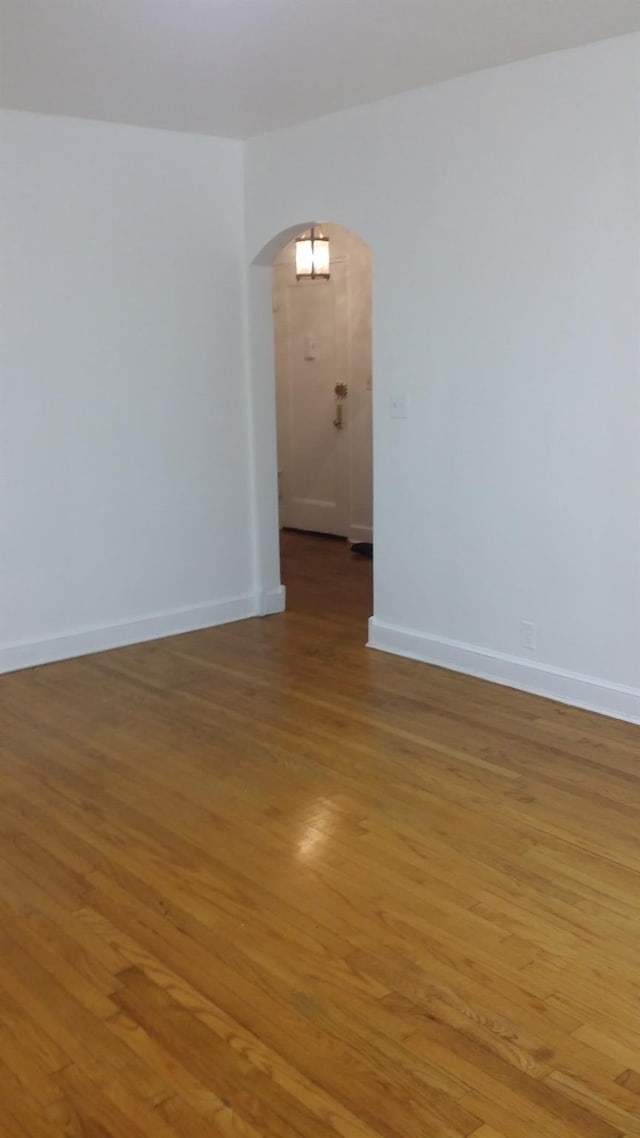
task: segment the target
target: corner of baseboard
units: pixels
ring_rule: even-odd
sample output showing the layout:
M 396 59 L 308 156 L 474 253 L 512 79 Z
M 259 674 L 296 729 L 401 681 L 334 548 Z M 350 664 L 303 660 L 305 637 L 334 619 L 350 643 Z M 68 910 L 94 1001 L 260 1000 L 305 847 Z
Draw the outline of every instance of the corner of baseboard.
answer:
M 282 584 L 275 589 L 263 591 L 259 597 L 259 615 L 263 616 L 279 614 L 284 612 L 286 608 L 286 587 Z
M 369 621 L 368 647 L 465 674 L 634 724 L 640 724 L 640 689 L 616 684 L 594 677 L 579 674 L 498 652 L 494 652 L 468 644 L 387 624 L 372 617 Z
M 371 526 L 351 525 L 349 531 L 348 539 L 351 544 L 363 542 L 373 542 L 373 530 Z

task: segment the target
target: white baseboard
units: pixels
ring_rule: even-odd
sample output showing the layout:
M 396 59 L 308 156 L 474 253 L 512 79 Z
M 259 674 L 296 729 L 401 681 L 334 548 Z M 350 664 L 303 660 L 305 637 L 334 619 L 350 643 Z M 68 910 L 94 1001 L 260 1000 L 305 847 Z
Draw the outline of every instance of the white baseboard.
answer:
M 131 621 L 79 630 L 69 634 L 39 641 L 25 642 L 0 647 L 0 673 L 8 672 L 183 633 L 241 620 L 259 614 L 261 598 L 253 594 L 204 605 L 173 610 Z
M 371 527 L 356 525 L 351 525 L 349 531 L 348 539 L 351 544 L 362 542 L 373 542 L 373 531 Z
M 461 642 L 408 630 L 386 624 L 372 617 L 369 622 L 369 647 L 484 679 L 636 724 L 640 724 L 640 688 L 613 684 L 603 680 L 497 652 L 493 652 Z
M 285 612 L 286 606 L 286 590 L 285 586 L 281 585 L 274 590 L 264 591 L 259 595 L 259 614 L 264 616 L 277 614 Z

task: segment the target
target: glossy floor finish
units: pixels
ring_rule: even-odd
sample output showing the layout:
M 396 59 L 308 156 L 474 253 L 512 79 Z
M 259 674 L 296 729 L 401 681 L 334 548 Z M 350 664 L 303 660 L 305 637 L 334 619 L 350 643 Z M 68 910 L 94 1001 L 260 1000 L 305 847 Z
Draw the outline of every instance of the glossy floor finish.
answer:
M 613 1138 L 640 1135 L 640 745 L 639 729 L 364 648 L 371 566 L 339 543 L 285 534 L 285 578 L 291 608 L 287 613 L 6 676 L 0 679 L 0 1134 L 5 1138 L 434 1138 Z

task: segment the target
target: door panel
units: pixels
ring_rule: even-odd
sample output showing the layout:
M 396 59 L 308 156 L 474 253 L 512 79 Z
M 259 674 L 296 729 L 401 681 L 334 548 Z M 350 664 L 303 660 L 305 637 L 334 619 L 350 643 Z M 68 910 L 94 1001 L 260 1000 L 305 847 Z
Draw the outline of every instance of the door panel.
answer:
M 346 537 L 349 527 L 348 391 L 345 399 L 336 399 L 336 384 L 348 383 L 348 318 L 344 262 L 337 260 L 332 263 L 332 275 L 329 281 L 292 281 L 278 291 L 282 310 L 276 314 L 276 359 L 281 525 Z M 335 425 L 337 405 L 341 403 L 342 429 Z M 276 271 L 290 274 L 289 266 L 277 266 Z

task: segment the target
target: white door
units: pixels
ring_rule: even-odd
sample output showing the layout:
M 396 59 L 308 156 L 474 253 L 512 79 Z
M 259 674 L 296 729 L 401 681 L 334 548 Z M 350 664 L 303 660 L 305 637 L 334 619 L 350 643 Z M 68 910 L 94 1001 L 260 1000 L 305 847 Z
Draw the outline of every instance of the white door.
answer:
M 336 260 L 332 262 L 330 281 L 296 281 L 289 266 L 276 266 L 276 273 L 283 273 L 275 292 L 279 309 L 275 316 L 275 353 L 278 408 L 278 455 L 280 490 L 280 525 L 288 527 L 343 536 L 349 533 L 348 352 L 347 279 L 344 261 Z

